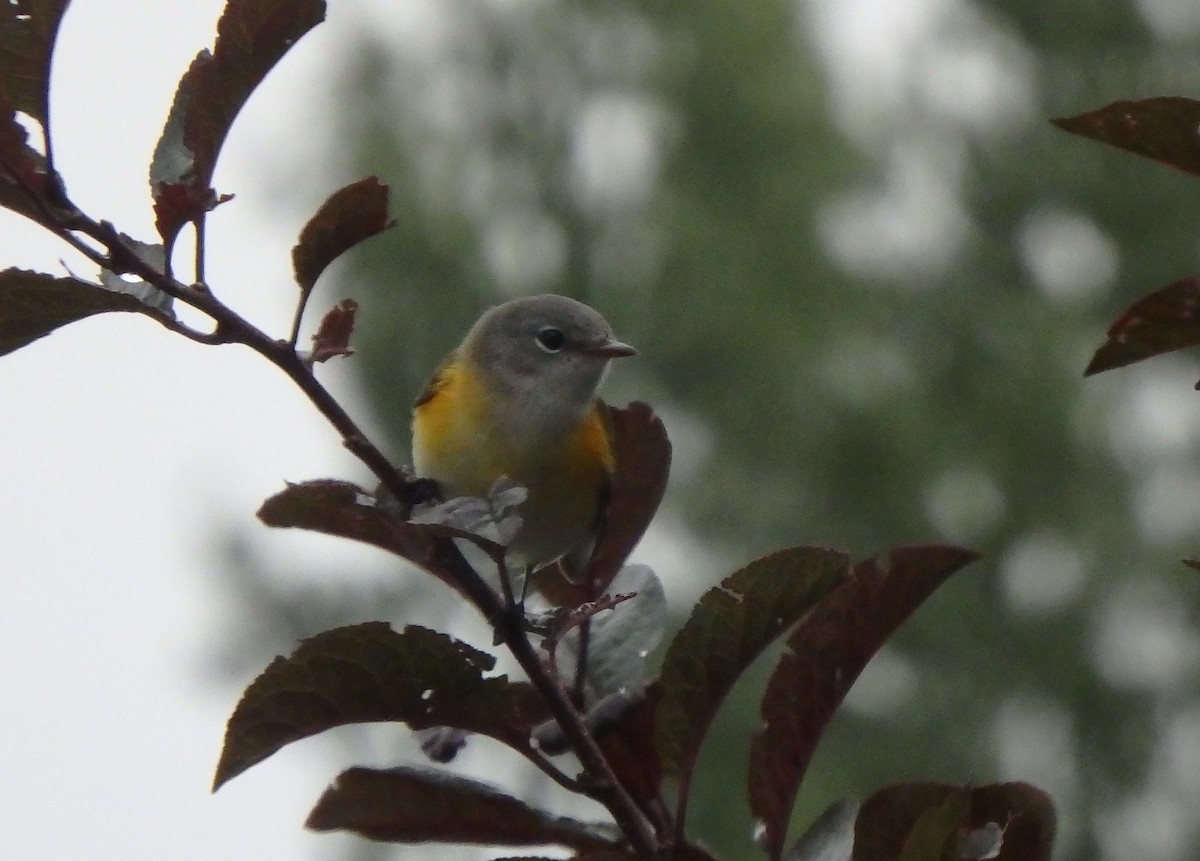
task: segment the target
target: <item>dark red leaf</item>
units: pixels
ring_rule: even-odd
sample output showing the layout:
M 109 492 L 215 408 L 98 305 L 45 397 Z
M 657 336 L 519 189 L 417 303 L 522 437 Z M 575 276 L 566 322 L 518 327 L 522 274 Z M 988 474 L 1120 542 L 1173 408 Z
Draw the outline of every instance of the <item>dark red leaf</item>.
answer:
M 41 224 L 47 223 L 42 206 L 50 207 L 46 197 L 48 179 L 44 158 L 29 146 L 27 130 L 16 120 L 14 107 L 0 91 L 0 205 Z
M 0 355 L 7 354 L 49 334 L 61 326 L 99 313 L 145 311 L 146 307 L 132 296 L 108 291 L 95 284 L 69 277 L 54 277 L 47 274 L 17 269 L 0 270 Z
M 1192 276 L 1177 281 L 1138 300 L 1122 313 L 1108 331 L 1108 340 L 1096 351 L 1085 371 L 1085 376 L 1130 364 L 1153 356 L 1188 347 L 1200 345 L 1200 279 Z
M 680 775 L 685 786 L 705 734 L 726 694 L 744 671 L 770 642 L 789 628 L 816 603 L 845 580 L 849 566 L 846 555 L 821 547 L 786 548 L 750 563 L 704 595 L 666 651 L 661 672 L 661 695 L 657 716 L 656 737 L 664 771 L 670 775 Z
M 658 704 L 661 693 L 660 684 L 656 681 L 648 685 L 641 700 L 627 713 L 613 729 L 598 736 L 597 741 L 616 777 L 644 811 L 653 805 L 661 804 L 660 791 L 662 768 L 655 742 L 655 726 Z
M 821 734 L 866 663 L 909 615 L 952 573 L 979 557 L 972 551 L 946 546 L 894 548 L 885 563 L 875 558 L 855 565 L 848 580 L 817 603 L 788 639 L 788 648 L 769 681 L 761 706 L 763 724 L 751 740 L 749 792 L 752 811 L 765 830 L 761 841 L 770 858 L 780 858 L 794 799 Z
M 366 543 L 409 560 L 457 590 L 465 588 L 460 581 L 465 563 L 451 540 L 439 534 L 436 526 L 411 523 L 401 518 L 401 513 L 381 504 L 353 483 L 336 480 L 314 480 L 291 485 L 265 502 L 258 512 L 258 518 L 268 526 L 284 528 L 300 528 Z M 414 498 L 421 498 L 423 489 L 419 480 L 408 482 Z
M 153 207 L 155 215 L 155 228 L 166 243 L 179 232 L 184 225 L 197 219 L 202 215 L 231 200 L 233 196 L 229 194 L 218 195 L 214 190 L 206 186 L 198 187 L 182 182 L 160 183 L 155 189 Z
M 375 769 L 359 767 L 344 771 L 321 797 L 305 825 L 316 831 L 348 830 L 373 840 L 400 843 L 448 842 L 462 844 L 521 846 L 560 845 L 582 850 L 614 847 L 615 835 L 609 825 L 594 825 L 541 811 L 486 784 L 452 774 L 407 768 Z
M 672 449 L 662 422 L 644 402 L 634 402 L 623 408 L 609 407 L 616 465 L 610 495 L 598 544 L 594 551 L 589 570 L 593 586 L 571 583 L 552 566 L 543 568 L 536 580 L 538 590 L 551 601 L 560 606 L 576 606 L 603 592 L 619 570 L 647 529 L 662 500 L 669 473 Z
M 1076 116 L 1050 120 L 1053 124 L 1066 131 L 1103 142 L 1196 175 L 1200 175 L 1200 101 L 1179 97 L 1157 97 L 1136 101 L 1118 101 L 1096 110 Z
M 571 861 L 646 861 L 643 856 L 628 849 L 603 849 L 583 851 L 571 856 Z M 705 850 L 693 844 L 685 842 L 675 847 L 670 861 L 715 861 L 714 857 Z M 506 856 L 501 858 L 493 859 L 493 861 L 553 861 L 535 856 Z
M 433 554 L 437 539 L 425 528 L 398 519 L 374 504 L 374 500 L 361 488 L 349 482 L 323 479 L 292 484 L 263 503 L 256 515 L 265 525 L 280 528 L 300 528 L 366 543 L 420 564 Z
M 302 230 L 297 244 L 292 251 L 293 264 L 296 280 L 305 294 L 311 291 L 320 275 L 331 262 L 350 248 L 390 227 L 392 223 L 388 218 L 388 187 L 372 176 L 342 188 L 327 199 Z
M 350 299 L 345 299 L 326 314 L 313 338 L 314 347 L 311 356 L 311 361 L 315 363 L 322 362 L 334 357 L 352 355 L 354 351 L 349 346 L 349 341 L 353 332 L 358 303 Z
M 1056 818 L 1052 802 L 1043 791 L 1024 783 L 1004 783 L 973 788 L 933 783 L 911 783 L 889 786 L 876 792 L 862 804 L 855 826 L 854 861 L 921 861 L 960 856 L 958 849 L 971 831 L 987 827 L 991 822 L 1001 833 L 998 861 L 1049 861 L 1053 844 Z
M 672 451 L 671 445 L 662 422 L 644 402 L 634 402 L 623 408 L 610 408 L 616 468 L 600 540 L 595 550 L 591 565 L 598 591 L 602 591 L 617 573 L 644 534 L 660 505 L 668 480 Z
M 388 721 L 406 722 L 413 730 L 444 725 L 491 736 L 519 750 L 528 750 L 530 728 L 545 717 L 541 702 L 528 685 L 512 683 L 504 676 L 484 678 L 482 673 L 493 668 L 495 657 L 435 631 L 411 625 L 398 634 L 385 622 L 372 622 L 330 630 L 303 641 L 289 657 L 277 657 L 245 692 L 228 723 L 222 752 L 214 781 L 214 789 L 290 743 L 334 727 L 354 723 Z
M 48 126 L 50 64 L 59 25 L 69 0 L 10 0 L 0 5 L 0 87 L 16 110 L 32 116 L 44 127 Z
M 229 0 L 218 23 L 216 41 L 212 51 L 200 51 L 180 81 L 168 119 L 153 157 L 150 180 L 162 239 L 170 247 L 181 225 L 202 216 L 219 199 L 211 190 L 211 180 L 221 148 L 236 117 L 258 84 L 298 39 L 324 19 L 325 0 Z M 170 186 L 180 184 L 190 186 L 193 192 L 186 196 Z

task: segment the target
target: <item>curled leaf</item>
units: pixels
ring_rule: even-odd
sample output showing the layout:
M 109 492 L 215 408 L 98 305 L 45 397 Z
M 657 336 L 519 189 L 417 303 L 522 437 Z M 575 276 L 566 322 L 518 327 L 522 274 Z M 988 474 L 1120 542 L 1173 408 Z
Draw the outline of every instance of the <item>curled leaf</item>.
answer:
M 390 227 L 392 223 L 388 218 L 388 187 L 380 182 L 377 177 L 370 176 L 342 188 L 328 198 L 302 229 L 298 242 L 291 252 L 296 280 L 305 294 L 310 293 L 323 270 L 335 259 L 350 248 Z
M 658 508 L 666 488 L 671 459 L 671 445 L 662 422 L 644 402 L 634 402 L 623 408 L 609 407 L 610 426 L 613 437 L 615 470 L 598 542 L 594 550 L 584 583 L 571 583 L 559 571 L 558 566 L 544 566 L 536 577 L 537 588 L 547 599 L 560 606 L 577 606 L 605 590 L 643 536 Z
M 932 783 L 897 784 L 880 789 L 862 804 L 855 825 L 855 861 L 925 861 L 929 859 L 954 858 L 966 861 L 1050 861 L 1056 827 L 1056 815 L 1048 794 L 1028 784 L 1016 782 L 975 787 Z
M 165 244 L 170 247 L 183 225 L 200 217 L 222 200 L 210 187 L 219 153 L 236 117 L 258 84 L 299 38 L 324 19 L 325 0 L 228 0 L 218 24 L 214 49 L 199 52 L 180 81 L 168 119 L 152 160 L 150 182 L 155 202 L 156 224 Z
M 326 314 L 313 337 L 313 349 L 309 360 L 314 363 L 323 362 L 335 357 L 352 355 L 354 351 L 349 346 L 349 341 L 354 329 L 355 316 L 358 309 L 358 303 L 351 299 L 344 299 Z

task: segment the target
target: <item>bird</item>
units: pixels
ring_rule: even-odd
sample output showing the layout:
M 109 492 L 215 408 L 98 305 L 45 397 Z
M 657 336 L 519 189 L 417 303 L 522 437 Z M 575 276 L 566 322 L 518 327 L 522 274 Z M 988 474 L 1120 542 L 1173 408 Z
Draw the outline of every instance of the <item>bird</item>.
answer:
M 434 372 L 412 409 L 412 453 L 415 476 L 437 482 L 443 500 L 461 496 L 484 498 L 502 475 L 525 488 L 528 495 L 518 509 L 522 523 L 506 550 L 506 558 L 530 570 L 562 557 L 567 574 L 576 580 L 593 548 L 616 466 L 607 405 L 596 395 L 613 359 L 635 355 L 635 348 L 617 339 L 603 316 L 588 305 L 561 295 L 543 294 L 513 299 L 486 310 Z

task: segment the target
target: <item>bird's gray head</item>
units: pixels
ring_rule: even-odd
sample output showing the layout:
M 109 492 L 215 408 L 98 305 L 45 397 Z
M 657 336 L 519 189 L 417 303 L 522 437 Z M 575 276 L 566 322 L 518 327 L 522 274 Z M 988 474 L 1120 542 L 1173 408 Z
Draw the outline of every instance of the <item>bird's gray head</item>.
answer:
M 563 296 L 546 294 L 510 300 L 485 312 L 468 334 L 463 345 L 466 356 L 487 378 L 490 386 L 507 393 L 506 400 L 526 408 L 544 407 L 546 402 L 558 403 L 566 411 L 577 412 L 589 406 L 611 359 L 635 354 L 635 349 L 613 337 L 611 327 L 599 313 L 585 304 Z

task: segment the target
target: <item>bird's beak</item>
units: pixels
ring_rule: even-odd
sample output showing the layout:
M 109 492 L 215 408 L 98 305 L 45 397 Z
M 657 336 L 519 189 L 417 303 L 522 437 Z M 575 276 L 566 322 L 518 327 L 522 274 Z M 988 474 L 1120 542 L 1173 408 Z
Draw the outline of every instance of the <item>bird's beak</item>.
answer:
M 610 337 L 603 340 L 583 347 L 582 351 L 586 354 L 610 359 L 635 355 L 638 351 L 630 345 Z

